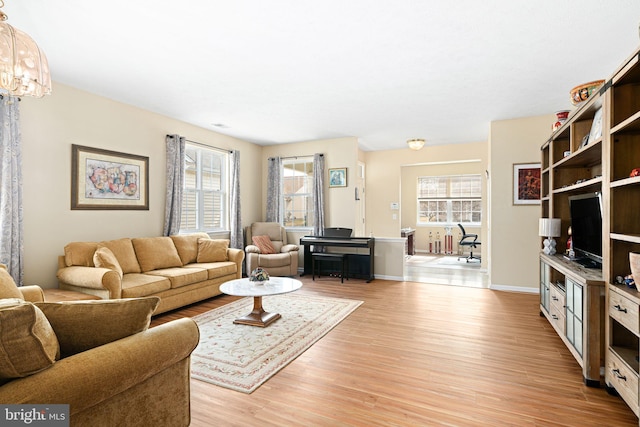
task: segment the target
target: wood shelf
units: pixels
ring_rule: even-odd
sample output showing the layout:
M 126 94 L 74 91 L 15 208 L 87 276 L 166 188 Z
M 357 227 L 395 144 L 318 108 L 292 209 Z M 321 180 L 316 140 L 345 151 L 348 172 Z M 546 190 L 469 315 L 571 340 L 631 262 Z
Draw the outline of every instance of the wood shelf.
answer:
M 640 110 L 630 117 L 619 124 L 611 128 L 610 134 L 615 134 L 625 132 L 636 132 L 640 131 Z
M 613 240 L 627 242 L 631 243 L 640 244 L 640 234 L 627 234 L 615 233 L 611 232 L 610 235 L 610 239 Z
M 636 177 L 631 177 L 618 180 L 611 182 L 610 185 L 611 188 L 615 188 L 627 186 L 631 186 L 640 185 L 640 176 Z
M 568 239 L 567 230 L 571 224 L 569 201 L 571 195 L 600 191 L 602 196 L 602 272 L 589 271 L 561 257 L 541 256 L 541 308 L 553 282 L 549 277 L 559 274 L 584 286 L 583 297 L 591 302 L 583 307 L 582 329 L 595 335 L 584 335 L 584 353 L 580 356 L 573 346 L 571 339 L 565 336 L 563 340 L 577 360 L 582 361 L 584 379 L 600 377 L 593 366 L 603 367 L 605 383 L 612 388 L 617 387 L 620 395 L 638 416 L 640 402 L 637 387 L 640 376 L 638 321 L 640 309 L 640 291 L 614 284 L 616 277 L 630 274 L 629 252 L 640 252 L 640 177 L 629 177 L 632 170 L 640 166 L 640 49 L 636 49 L 612 75 L 595 95 L 570 115 L 566 122 L 552 134 L 541 150 L 543 170 L 541 177 L 544 197 L 541 206 L 542 217 L 561 219 L 562 236 L 557 237 L 558 247 L 564 247 Z M 582 147 L 583 138 L 590 133 L 595 113 L 602 107 L 602 136 Z M 609 295 L 609 299 L 605 305 L 603 297 L 585 289 L 602 289 L 589 283 L 602 283 Z M 629 310 L 624 316 L 613 306 L 606 306 L 612 298 L 617 298 Z M 625 385 L 620 376 L 621 371 L 630 376 L 631 382 Z M 567 308 L 565 328 L 570 332 L 569 324 L 570 314 Z M 562 328 L 554 326 L 554 330 L 562 337 Z M 600 356 L 606 359 L 602 366 Z M 596 331 L 603 331 L 602 337 Z
M 553 165 L 554 168 L 560 168 L 587 167 L 600 164 L 602 160 L 601 146 L 602 138 L 599 139 L 574 152 L 570 155 L 560 160 Z
M 639 354 L 638 349 L 634 348 L 629 348 L 617 346 L 611 346 L 611 350 L 615 352 L 618 356 L 622 360 L 627 364 L 629 369 L 633 370 L 637 375 L 639 372 L 638 362 L 636 360 Z
M 591 187 L 595 187 L 600 188 L 602 183 L 602 177 L 598 177 L 576 184 L 575 184 L 553 190 L 553 193 L 561 193 L 574 192 L 578 190 L 582 190 L 586 191 L 587 189 L 591 189 Z

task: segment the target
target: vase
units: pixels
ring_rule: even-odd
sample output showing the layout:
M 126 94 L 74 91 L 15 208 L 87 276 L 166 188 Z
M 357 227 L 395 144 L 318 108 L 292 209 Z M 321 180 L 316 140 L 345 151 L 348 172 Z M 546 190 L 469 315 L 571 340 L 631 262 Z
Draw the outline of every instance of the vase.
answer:
M 636 282 L 640 281 L 640 253 L 636 252 L 631 252 L 629 253 L 629 257 L 631 272 L 633 278 Z

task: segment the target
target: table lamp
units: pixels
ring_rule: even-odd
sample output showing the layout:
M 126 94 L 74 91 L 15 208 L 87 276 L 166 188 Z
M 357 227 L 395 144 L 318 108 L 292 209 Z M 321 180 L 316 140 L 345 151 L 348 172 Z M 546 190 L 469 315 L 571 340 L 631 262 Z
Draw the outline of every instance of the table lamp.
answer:
M 561 227 L 561 220 L 553 218 L 539 218 L 539 236 L 546 237 L 543 243 L 544 245 L 543 252 L 548 255 L 552 255 L 556 253 L 556 243 L 553 237 L 558 237 L 562 234 L 560 233 Z

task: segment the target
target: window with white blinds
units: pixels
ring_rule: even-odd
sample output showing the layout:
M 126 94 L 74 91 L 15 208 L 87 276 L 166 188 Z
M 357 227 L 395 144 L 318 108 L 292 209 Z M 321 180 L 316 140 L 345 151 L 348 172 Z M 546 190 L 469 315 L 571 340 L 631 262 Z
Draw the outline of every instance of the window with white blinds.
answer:
M 208 231 L 228 230 L 228 152 L 220 150 L 187 144 L 185 151 L 185 171 L 180 232 Z
M 480 225 L 482 217 L 482 186 L 481 175 L 472 175 L 431 176 L 423 177 L 418 177 L 417 188 L 418 224 L 425 225 L 454 225 L 459 223 L 473 225 Z

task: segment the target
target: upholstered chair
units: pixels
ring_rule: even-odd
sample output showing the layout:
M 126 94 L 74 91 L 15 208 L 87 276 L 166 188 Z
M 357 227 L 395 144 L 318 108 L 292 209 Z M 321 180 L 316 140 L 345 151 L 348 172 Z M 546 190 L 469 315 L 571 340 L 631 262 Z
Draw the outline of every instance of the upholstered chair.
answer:
M 288 244 L 286 232 L 285 228 L 278 223 L 270 222 L 256 222 L 245 228 L 245 255 L 246 269 L 247 277 L 256 267 L 262 267 L 272 276 L 294 276 L 298 274 L 298 255 L 299 247 L 294 244 Z
M 140 298 L 55 302 L 46 302 L 41 288 L 37 286 L 17 287 L 4 266 L 0 265 L 0 352 L 0 399 L 3 404 L 69 404 L 70 426 L 188 426 L 190 422 L 190 355 L 199 342 L 199 329 L 194 320 L 188 318 L 176 319 L 149 329 L 150 319 L 160 300 L 157 296 Z

